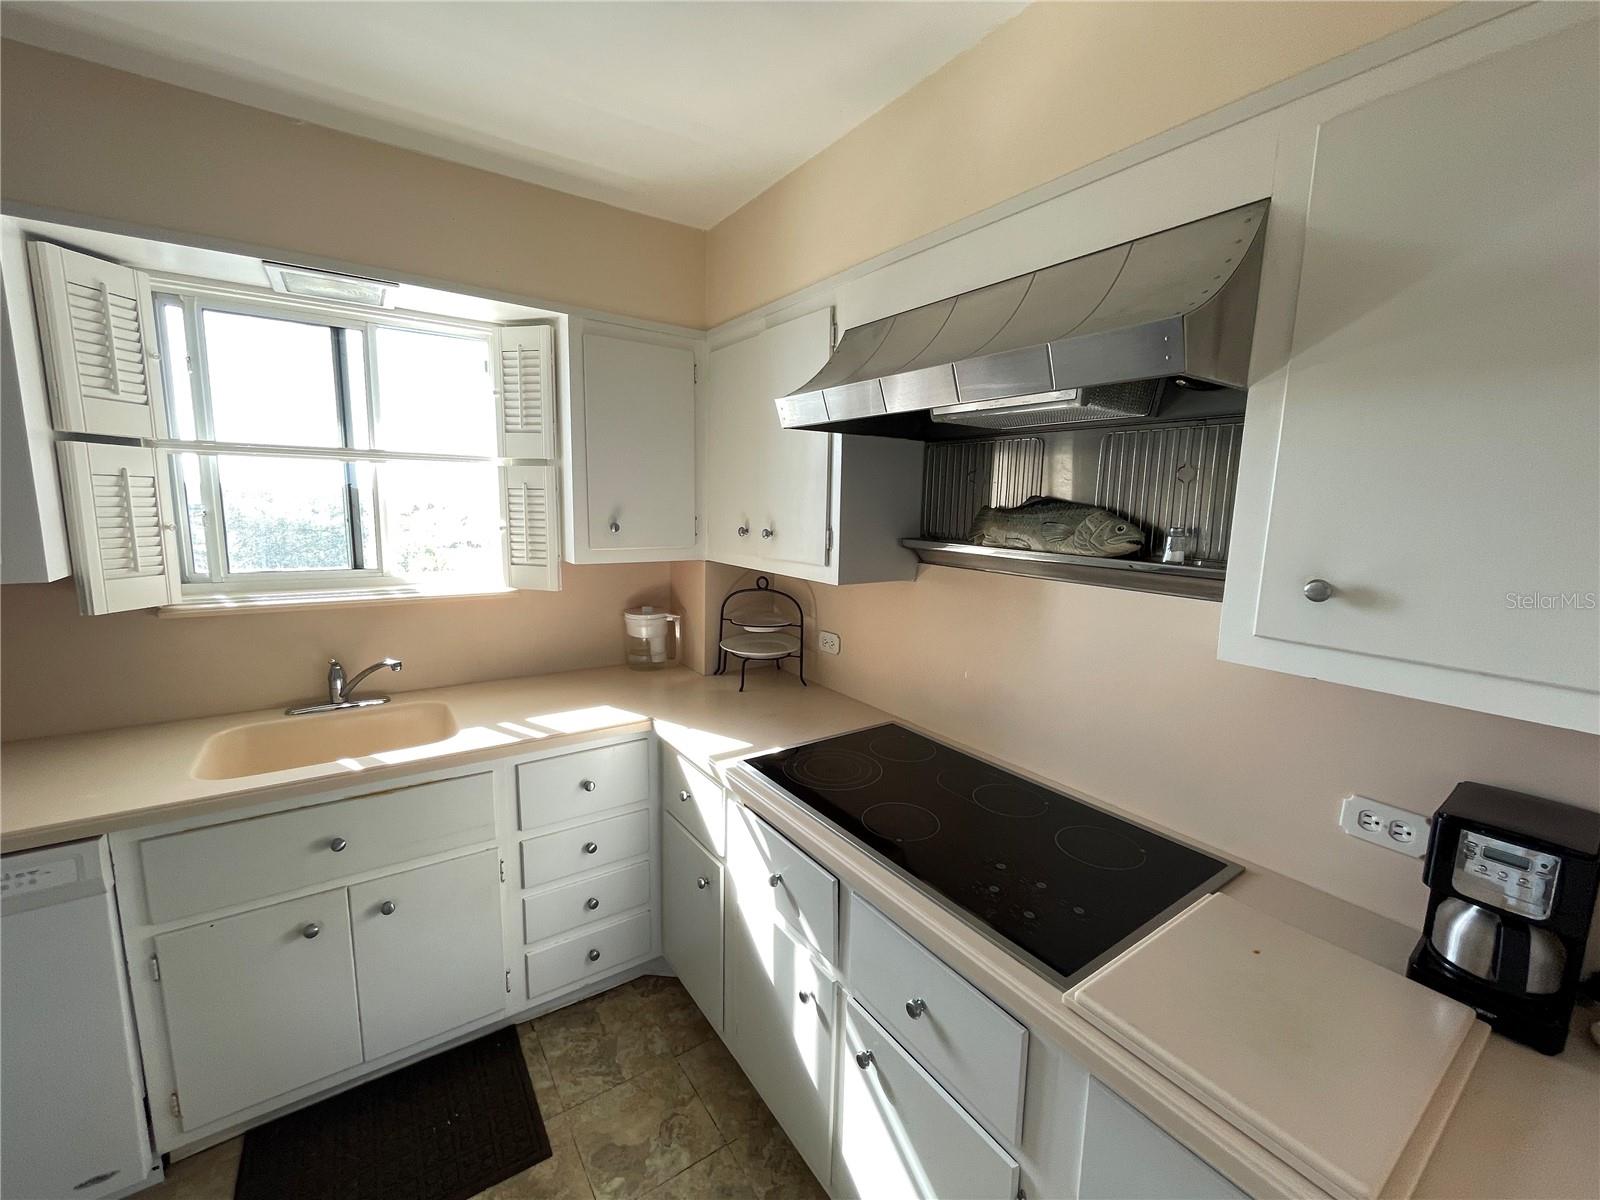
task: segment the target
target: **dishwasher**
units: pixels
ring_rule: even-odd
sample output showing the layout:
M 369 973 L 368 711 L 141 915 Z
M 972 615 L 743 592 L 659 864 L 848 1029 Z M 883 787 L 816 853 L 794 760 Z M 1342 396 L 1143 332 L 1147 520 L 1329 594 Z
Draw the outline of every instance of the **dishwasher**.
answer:
M 107 840 L 99 838 L 0 857 L 0 1176 L 0 1194 L 8 1197 L 105 1199 L 127 1195 L 160 1181 L 164 1172 L 152 1145 L 145 1104 L 145 1091 L 119 933 Z

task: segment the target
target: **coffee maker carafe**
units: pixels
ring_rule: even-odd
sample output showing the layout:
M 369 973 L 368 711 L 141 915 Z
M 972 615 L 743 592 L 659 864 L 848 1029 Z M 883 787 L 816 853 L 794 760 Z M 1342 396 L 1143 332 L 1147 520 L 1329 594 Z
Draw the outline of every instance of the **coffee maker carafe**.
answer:
M 1600 880 L 1600 814 L 1486 785 L 1462 781 L 1434 816 L 1424 871 L 1431 895 L 1423 935 L 1409 961 L 1407 976 L 1474 1007 L 1498 1032 L 1552 1055 L 1565 1045 Z

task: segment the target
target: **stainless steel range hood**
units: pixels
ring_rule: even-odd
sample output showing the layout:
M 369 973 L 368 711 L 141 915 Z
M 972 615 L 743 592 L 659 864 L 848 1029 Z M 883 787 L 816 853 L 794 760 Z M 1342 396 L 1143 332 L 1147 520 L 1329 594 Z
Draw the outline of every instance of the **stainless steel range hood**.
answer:
M 1246 379 L 1254 321 L 1267 201 L 1263 200 L 848 330 L 821 371 L 798 391 L 776 401 L 783 426 L 930 439 L 1004 430 L 1044 430 L 1147 419 L 1160 415 L 1168 379 L 1186 388 L 1243 388 Z

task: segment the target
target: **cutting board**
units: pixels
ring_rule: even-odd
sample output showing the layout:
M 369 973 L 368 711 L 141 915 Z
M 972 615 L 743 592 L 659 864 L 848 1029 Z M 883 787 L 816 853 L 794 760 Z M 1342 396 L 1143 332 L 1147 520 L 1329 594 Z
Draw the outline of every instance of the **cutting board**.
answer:
M 1068 998 L 1091 1022 L 1335 1196 L 1378 1197 L 1425 1116 L 1439 1124 L 1430 1107 L 1447 1075 L 1458 1082 L 1444 1089 L 1453 1105 L 1466 1055 L 1475 1058 L 1488 1034 L 1469 1008 L 1221 893 L 1206 897 L 1074 988 Z

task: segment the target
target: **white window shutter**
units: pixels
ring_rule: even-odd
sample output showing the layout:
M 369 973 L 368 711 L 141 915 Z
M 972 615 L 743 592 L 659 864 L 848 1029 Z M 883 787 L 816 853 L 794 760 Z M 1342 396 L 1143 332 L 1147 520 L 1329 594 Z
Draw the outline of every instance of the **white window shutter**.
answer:
M 178 600 L 179 579 L 171 521 L 171 500 L 157 451 L 144 447 L 65 441 L 57 444 L 67 511 L 69 537 L 82 612 L 95 615 L 164 605 Z
M 551 460 L 556 457 L 554 416 L 555 408 L 555 382 L 553 329 L 550 325 L 502 326 L 498 338 L 498 368 L 496 386 L 502 457 L 518 459 Z
M 129 437 L 156 437 L 160 397 L 160 371 L 156 369 L 148 285 L 141 274 L 130 268 L 47 243 L 33 242 L 30 246 L 41 333 L 45 346 L 54 424 L 59 431 Z
M 558 540 L 558 504 L 556 467 L 542 466 L 507 466 L 501 468 L 502 492 L 505 526 L 505 550 L 508 584 L 514 588 L 533 590 L 560 590 L 560 560 Z

